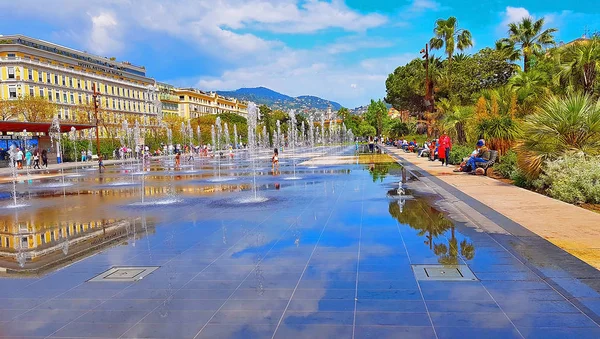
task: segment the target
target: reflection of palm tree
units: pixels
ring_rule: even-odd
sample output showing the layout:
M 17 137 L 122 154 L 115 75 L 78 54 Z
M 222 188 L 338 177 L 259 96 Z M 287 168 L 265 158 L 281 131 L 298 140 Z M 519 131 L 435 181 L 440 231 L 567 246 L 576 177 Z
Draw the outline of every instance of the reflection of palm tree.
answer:
M 426 237 L 425 243 L 433 252 L 438 257 L 438 261 L 442 264 L 449 265 L 454 265 L 458 264 L 459 253 L 464 258 L 468 260 L 473 259 L 475 252 L 474 245 L 466 240 L 461 241 L 459 246 L 458 241 L 455 235 L 455 228 L 451 220 L 447 218 L 440 212 L 436 210 L 424 201 L 420 200 L 408 200 L 402 209 L 396 202 L 390 202 L 389 207 L 389 213 L 399 222 L 407 225 L 414 229 L 418 230 L 418 235 Z M 442 236 L 448 229 L 452 230 L 447 245 L 443 243 L 435 243 L 438 237 Z

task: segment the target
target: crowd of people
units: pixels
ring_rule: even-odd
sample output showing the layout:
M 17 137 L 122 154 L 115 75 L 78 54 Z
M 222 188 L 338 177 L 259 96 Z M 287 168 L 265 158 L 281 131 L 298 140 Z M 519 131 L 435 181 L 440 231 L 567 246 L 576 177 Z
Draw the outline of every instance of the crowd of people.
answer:
M 46 149 L 41 149 L 41 152 L 39 148 L 26 148 L 25 151 L 19 147 L 12 145 L 7 152 L 9 156 L 13 163 L 12 165 L 18 170 L 27 169 L 41 169 L 41 166 L 48 167 L 48 153 Z M 42 163 L 40 167 L 40 159 Z
M 423 144 L 419 144 L 416 139 L 409 141 L 405 139 L 393 140 L 392 145 L 402 149 L 406 152 L 416 153 L 418 157 L 426 157 L 431 161 L 439 160 L 443 166 L 448 166 L 452 147 L 452 143 L 451 139 L 447 134 L 443 134 L 437 139 L 426 140 Z M 464 158 L 454 172 L 467 172 L 473 174 L 482 174 L 482 169 L 478 172 L 478 163 L 484 163 L 490 161 L 490 153 L 485 144 L 485 140 L 479 139 L 475 148 L 469 157 Z

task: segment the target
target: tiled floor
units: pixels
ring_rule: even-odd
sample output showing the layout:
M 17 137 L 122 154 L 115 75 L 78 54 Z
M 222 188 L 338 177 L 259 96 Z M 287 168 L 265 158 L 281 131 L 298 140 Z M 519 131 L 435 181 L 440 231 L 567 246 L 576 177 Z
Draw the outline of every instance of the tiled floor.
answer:
M 0 337 L 225 338 L 599 338 L 600 326 L 588 316 L 591 309 L 598 313 L 600 296 L 577 279 L 573 281 L 571 295 L 558 290 L 504 245 L 509 240 L 452 222 L 425 200 L 409 197 L 402 202 L 386 197 L 386 192 L 398 184 L 398 171 L 392 168 L 388 174 L 372 173 L 363 165 L 339 165 L 331 169 L 349 169 L 350 173 L 314 174 L 307 170 L 298 170 L 303 180 L 291 181 L 265 176 L 262 180 L 281 183 L 281 189 L 264 191 L 271 203 L 231 206 L 220 201 L 249 192 L 225 193 L 196 202 L 134 211 L 143 218 L 154 218 L 155 230 L 44 276 L 24 279 L 0 278 Z M 467 264 L 480 281 L 416 281 L 410 265 L 439 264 Z M 109 268 L 121 265 L 162 266 L 141 281 L 130 283 L 86 281 Z M 582 310 L 571 301 L 573 297 L 590 299 L 588 310 Z

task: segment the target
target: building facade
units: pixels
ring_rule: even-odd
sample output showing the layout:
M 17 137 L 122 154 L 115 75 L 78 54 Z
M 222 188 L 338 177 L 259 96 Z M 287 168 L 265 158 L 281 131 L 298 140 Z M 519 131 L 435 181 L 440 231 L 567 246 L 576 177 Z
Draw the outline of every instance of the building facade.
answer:
M 213 92 L 208 93 L 197 89 L 189 88 L 179 88 L 174 90 L 174 94 L 179 98 L 179 116 L 185 119 L 192 119 L 211 114 L 217 114 L 229 112 L 237 114 L 246 117 L 248 105 L 244 102 L 239 101 L 236 99 L 225 98 Z
M 40 40 L 20 35 L 0 36 L 0 99 L 11 100 L 27 96 L 37 96 L 45 98 L 56 105 L 58 119 L 65 121 L 82 121 L 96 124 L 93 114 L 93 89 L 95 88 L 98 95 L 100 130 L 101 134 L 106 137 L 109 131 L 126 119 L 131 123 L 135 121 L 147 126 L 156 123 L 157 109 L 153 103 L 157 93 L 153 89 L 156 81 L 146 76 L 146 69 L 142 66 L 136 66 L 126 62 L 119 62 L 111 58 L 97 56 Z M 87 113 L 83 118 L 75 115 Z

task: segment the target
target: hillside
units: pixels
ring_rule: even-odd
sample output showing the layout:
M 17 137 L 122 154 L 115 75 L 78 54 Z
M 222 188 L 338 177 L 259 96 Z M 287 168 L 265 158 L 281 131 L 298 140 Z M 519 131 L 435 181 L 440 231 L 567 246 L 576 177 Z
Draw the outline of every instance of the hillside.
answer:
M 239 100 L 248 101 L 252 101 L 259 105 L 264 104 L 274 109 L 281 109 L 283 110 L 294 109 L 302 111 L 326 110 L 331 103 L 332 110 L 336 111 L 342 106 L 338 103 L 313 96 L 300 96 L 295 98 L 272 90 L 264 87 L 258 87 L 256 88 L 243 88 L 233 91 L 217 91 L 218 94 L 227 97 L 235 98 Z

